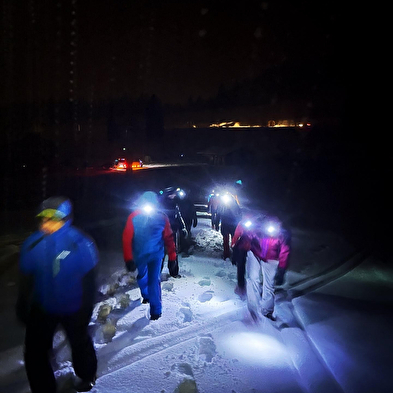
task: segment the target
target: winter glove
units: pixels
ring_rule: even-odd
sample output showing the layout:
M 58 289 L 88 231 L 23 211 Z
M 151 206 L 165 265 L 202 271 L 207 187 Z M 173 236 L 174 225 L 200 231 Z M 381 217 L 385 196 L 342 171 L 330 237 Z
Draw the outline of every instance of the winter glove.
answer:
M 196 227 L 198 222 L 196 217 L 193 221 L 193 227 L 195 228 Z
M 284 282 L 285 268 L 282 268 L 278 267 L 275 277 L 275 284 L 276 286 L 280 286 L 283 285 Z
M 180 278 L 179 272 L 179 268 L 178 261 L 176 260 L 169 260 L 168 263 L 168 269 L 171 276 L 175 278 Z
M 126 268 L 129 272 L 133 272 L 135 271 L 137 267 L 134 261 L 132 260 L 130 260 L 125 262 L 126 266 Z

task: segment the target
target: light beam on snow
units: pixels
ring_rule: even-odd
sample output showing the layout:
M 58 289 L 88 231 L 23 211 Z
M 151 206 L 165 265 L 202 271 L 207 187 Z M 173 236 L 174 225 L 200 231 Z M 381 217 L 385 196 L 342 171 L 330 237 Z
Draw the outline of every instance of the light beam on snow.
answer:
M 244 361 L 252 363 L 260 363 L 262 362 L 272 367 L 287 366 L 286 359 L 288 356 L 285 346 L 276 339 L 268 335 L 254 332 L 240 332 L 238 333 L 234 333 L 226 337 L 226 349 L 231 355 L 240 361 Z

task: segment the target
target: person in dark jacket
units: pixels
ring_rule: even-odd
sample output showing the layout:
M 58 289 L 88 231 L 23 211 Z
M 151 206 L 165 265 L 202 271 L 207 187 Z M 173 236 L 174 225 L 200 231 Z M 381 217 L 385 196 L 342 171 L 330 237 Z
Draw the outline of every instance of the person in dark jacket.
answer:
M 237 266 L 237 285 L 234 292 L 243 300 L 245 299 L 246 295 L 245 270 L 246 263 L 247 253 L 250 249 L 250 241 L 253 236 L 252 231 L 253 227 L 251 219 L 256 218 L 249 214 L 247 214 L 245 218 L 239 222 L 235 230 L 234 235 L 232 238 L 231 246 L 232 250 L 232 264 Z
M 219 191 L 212 190 L 214 191 L 209 195 L 208 200 L 208 212 L 210 212 L 211 216 L 211 225 L 213 230 L 219 231 L 219 217 L 218 213 L 219 201 L 219 195 L 220 197 Z
M 56 393 L 56 381 L 49 359 L 54 333 L 59 324 L 65 329 L 71 348 L 74 370 L 79 379 L 74 388 L 78 391 L 88 391 L 93 387 L 96 378 L 97 362 L 95 351 L 87 329 L 91 317 L 95 299 L 95 272 L 98 261 L 98 254 L 94 241 L 72 225 L 72 205 L 69 199 L 62 197 L 52 197 L 42 202 L 38 216 L 40 221 L 39 230 L 31 235 L 22 245 L 19 264 L 20 276 L 20 285 L 16 309 L 18 319 L 26 325 L 25 347 L 24 360 L 28 379 L 33 393 Z
M 137 281 L 139 286 L 144 303 L 150 303 L 150 320 L 156 320 L 161 317 L 162 312 L 161 291 L 161 268 L 165 248 L 168 255 L 168 267 L 171 275 L 175 277 L 178 273 L 178 267 L 176 259 L 176 250 L 171 227 L 168 217 L 165 213 L 159 210 L 158 198 L 154 192 L 148 191 L 143 194 L 139 200 L 137 209 L 129 215 L 122 236 L 124 260 L 129 271 L 134 271 L 138 269 Z
M 181 251 L 187 255 L 190 247 L 191 241 L 191 227 L 195 228 L 198 222 L 197 217 L 195 206 L 191 198 L 188 193 L 182 189 L 178 189 L 178 198 L 179 196 L 178 203 L 179 209 L 184 222 L 187 233 L 187 236 L 181 237 Z
M 221 224 L 221 231 L 223 238 L 223 259 L 229 258 L 231 257 L 230 246 L 230 235 L 232 239 L 233 238 L 235 230 L 238 224 L 241 219 L 241 212 L 240 207 L 237 201 L 233 195 L 229 193 L 224 193 L 226 194 L 220 195 L 220 201 L 219 205 L 218 210 L 219 219 Z
M 184 242 L 184 239 L 187 238 L 188 234 L 186 227 L 179 205 L 179 194 L 180 188 L 168 187 L 160 192 L 160 197 L 159 199 L 160 205 L 166 215 L 168 216 L 173 234 L 176 250 L 177 256 L 181 251 L 181 247 Z

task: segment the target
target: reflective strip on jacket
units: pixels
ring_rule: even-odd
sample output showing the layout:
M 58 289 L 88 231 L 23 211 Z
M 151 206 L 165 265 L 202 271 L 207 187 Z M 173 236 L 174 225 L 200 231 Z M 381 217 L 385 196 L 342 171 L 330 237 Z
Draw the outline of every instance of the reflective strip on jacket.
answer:
M 47 312 L 59 314 L 67 314 L 76 312 L 85 307 L 92 307 L 94 296 L 94 283 L 87 282 L 85 278 L 89 276 L 98 262 L 98 252 L 92 239 L 76 228 L 70 225 L 68 220 L 62 228 L 50 235 L 45 235 L 39 231 L 32 234 L 22 245 L 19 265 L 21 274 L 33 277 L 33 302 L 37 304 Z

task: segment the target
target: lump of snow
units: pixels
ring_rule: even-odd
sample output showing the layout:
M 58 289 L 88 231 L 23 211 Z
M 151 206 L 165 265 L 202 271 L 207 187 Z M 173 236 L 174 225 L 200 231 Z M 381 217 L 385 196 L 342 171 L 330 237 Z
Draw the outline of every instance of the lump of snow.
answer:
M 129 306 L 130 302 L 130 295 L 128 294 L 121 294 L 118 299 L 118 303 L 120 304 L 120 308 L 125 309 Z
M 198 393 L 197 387 L 195 381 L 190 379 L 184 379 L 178 386 L 175 390 L 174 393 Z
M 102 304 L 99 309 L 97 318 L 100 322 L 104 322 L 112 310 L 112 306 L 108 304 Z

